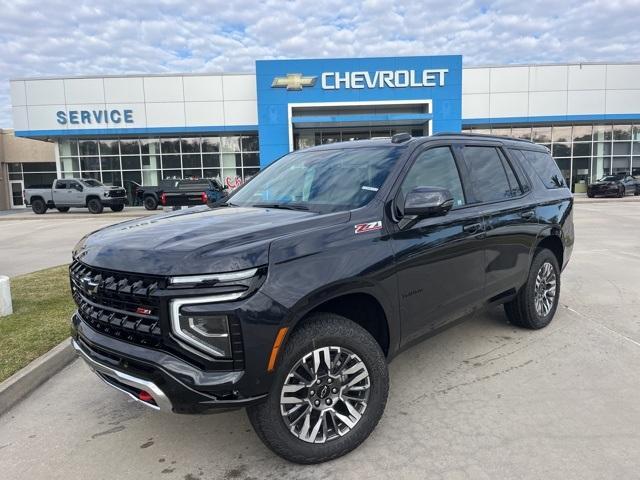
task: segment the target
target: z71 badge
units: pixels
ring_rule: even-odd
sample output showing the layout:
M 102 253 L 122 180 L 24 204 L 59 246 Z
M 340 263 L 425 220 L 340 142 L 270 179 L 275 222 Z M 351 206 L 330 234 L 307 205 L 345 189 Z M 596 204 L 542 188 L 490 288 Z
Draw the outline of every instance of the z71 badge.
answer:
M 380 230 L 382 229 L 382 221 L 374 221 L 376 222 L 372 222 L 360 224 L 355 225 L 355 234 L 367 233 L 368 232 Z

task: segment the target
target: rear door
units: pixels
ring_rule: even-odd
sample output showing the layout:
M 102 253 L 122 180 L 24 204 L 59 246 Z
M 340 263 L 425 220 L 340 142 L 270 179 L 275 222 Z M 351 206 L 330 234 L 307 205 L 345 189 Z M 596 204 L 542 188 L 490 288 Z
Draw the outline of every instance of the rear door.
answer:
M 483 242 L 485 247 L 485 296 L 491 298 L 521 286 L 526 280 L 533 248 L 535 244 L 539 228 L 536 213 L 536 199 L 532 193 L 529 180 L 514 159 L 509 158 L 500 144 L 466 144 L 463 150 L 464 159 L 471 181 L 473 202 L 482 207 L 485 225 L 486 235 Z
M 465 314 L 482 300 L 484 285 L 484 255 L 482 241 L 484 227 L 480 207 L 469 205 L 462 180 L 464 176 L 455 155 L 455 148 L 448 145 L 433 145 L 417 152 L 395 195 L 395 203 L 403 202 L 404 196 L 417 186 L 427 186 L 447 188 L 453 195 L 455 207 L 445 215 L 423 219 L 403 231 L 396 227 L 390 238 L 396 261 L 403 336 L 403 344 L 412 341 Z

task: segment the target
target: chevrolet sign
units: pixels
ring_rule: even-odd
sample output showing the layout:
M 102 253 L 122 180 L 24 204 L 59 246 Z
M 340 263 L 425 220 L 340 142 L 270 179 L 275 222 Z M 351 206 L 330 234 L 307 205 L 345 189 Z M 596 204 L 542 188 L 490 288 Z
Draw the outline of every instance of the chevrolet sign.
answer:
M 348 89 L 398 88 L 417 87 L 445 87 L 445 76 L 448 72 L 448 69 L 426 69 L 421 71 L 412 70 L 378 71 L 372 73 L 365 71 L 343 72 L 326 72 L 322 73 L 321 78 L 322 89 L 329 90 L 335 90 L 343 88 Z
M 316 79 L 318 77 L 312 76 L 304 76 L 298 73 L 288 74 L 284 77 L 275 77 L 272 83 L 271 87 L 280 88 L 285 88 L 288 90 L 302 90 L 303 87 L 311 87 L 315 85 Z

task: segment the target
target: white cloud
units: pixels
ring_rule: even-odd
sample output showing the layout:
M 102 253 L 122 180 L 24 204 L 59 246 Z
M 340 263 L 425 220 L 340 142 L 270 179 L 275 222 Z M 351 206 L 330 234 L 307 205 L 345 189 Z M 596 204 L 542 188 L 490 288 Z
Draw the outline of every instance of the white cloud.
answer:
M 213 0 L 196 2 L 181 0 L 139 0 L 126 3 L 111 1 L 17 0 L 3 4 L 0 24 L 0 126 L 11 126 L 8 78 L 24 77 L 163 72 L 252 71 L 255 59 L 272 58 L 463 54 L 465 65 L 581 61 L 616 61 L 637 59 L 633 46 L 638 43 L 639 0 L 541 1 L 517 2 L 512 0 L 447 2 L 430 0 L 419 2 L 373 0 L 357 1 L 334 0 L 244 1 Z

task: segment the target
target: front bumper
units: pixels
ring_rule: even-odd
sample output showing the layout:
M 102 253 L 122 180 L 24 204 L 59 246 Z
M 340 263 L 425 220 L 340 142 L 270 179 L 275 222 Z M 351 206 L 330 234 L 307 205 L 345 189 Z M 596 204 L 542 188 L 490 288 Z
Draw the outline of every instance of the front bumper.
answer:
M 124 205 L 128 203 L 126 197 L 103 197 L 101 201 L 103 205 L 110 206 L 120 205 Z
M 245 371 L 208 371 L 202 370 L 179 358 L 164 352 L 135 345 L 104 335 L 94 330 L 85 323 L 77 313 L 72 318 L 73 333 L 72 344 L 76 352 L 101 379 L 110 386 L 153 409 L 177 413 L 203 413 L 207 411 L 225 411 L 249 406 L 264 400 L 267 394 L 244 396 L 240 391 Z M 151 401 L 145 401 L 140 398 L 141 390 L 151 395 Z

